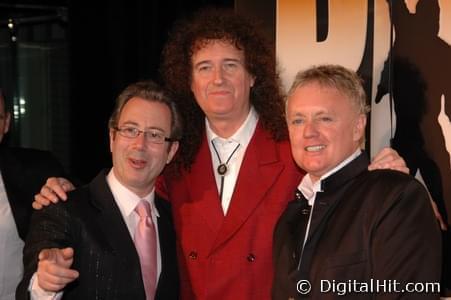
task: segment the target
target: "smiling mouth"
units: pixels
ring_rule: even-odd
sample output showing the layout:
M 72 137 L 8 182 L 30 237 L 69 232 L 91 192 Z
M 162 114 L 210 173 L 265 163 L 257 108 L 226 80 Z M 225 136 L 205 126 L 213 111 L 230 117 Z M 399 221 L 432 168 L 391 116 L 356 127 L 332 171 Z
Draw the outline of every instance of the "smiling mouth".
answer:
M 145 166 L 147 162 L 144 160 L 129 158 L 129 160 L 131 163 L 133 167 L 138 168 L 143 168 Z
M 317 152 L 322 150 L 326 148 L 326 146 L 324 145 L 316 145 L 314 146 L 308 146 L 304 148 L 306 150 L 304 151 L 311 152 Z
M 210 94 L 215 95 L 225 95 L 230 93 L 230 91 L 226 90 L 219 90 L 215 91 L 211 91 Z

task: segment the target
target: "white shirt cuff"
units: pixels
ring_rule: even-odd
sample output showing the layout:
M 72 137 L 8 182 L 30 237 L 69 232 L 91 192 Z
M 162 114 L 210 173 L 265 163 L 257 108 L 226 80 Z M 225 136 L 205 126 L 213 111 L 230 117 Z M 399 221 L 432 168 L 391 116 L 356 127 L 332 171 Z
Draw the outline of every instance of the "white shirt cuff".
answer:
M 37 278 L 37 273 L 35 272 L 30 280 L 29 288 L 28 289 L 30 293 L 30 299 L 33 300 L 58 300 L 62 299 L 63 293 L 63 291 L 57 292 L 46 291 L 39 286 Z

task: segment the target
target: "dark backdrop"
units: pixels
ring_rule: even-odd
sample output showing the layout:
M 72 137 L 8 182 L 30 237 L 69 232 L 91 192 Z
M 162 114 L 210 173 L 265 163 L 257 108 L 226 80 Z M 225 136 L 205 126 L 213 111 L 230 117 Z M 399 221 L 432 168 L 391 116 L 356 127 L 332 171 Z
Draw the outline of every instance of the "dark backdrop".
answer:
M 118 0 L 114 1 L 90 1 L 88 5 L 83 1 L 72 1 L 69 5 L 69 26 L 68 30 L 70 58 L 71 148 L 71 173 L 83 181 L 89 181 L 100 169 L 111 165 L 109 152 L 107 122 L 117 95 L 126 85 L 135 81 L 150 78 L 158 81 L 158 70 L 161 50 L 174 21 L 178 18 L 189 14 L 203 6 L 212 6 L 233 7 L 234 0 L 174 0 L 170 1 L 158 0 Z

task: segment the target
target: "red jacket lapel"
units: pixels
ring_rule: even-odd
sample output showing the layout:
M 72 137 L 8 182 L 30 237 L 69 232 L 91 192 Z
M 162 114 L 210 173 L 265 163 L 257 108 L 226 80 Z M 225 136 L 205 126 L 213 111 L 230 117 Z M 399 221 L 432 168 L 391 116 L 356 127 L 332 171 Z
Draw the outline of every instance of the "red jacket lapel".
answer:
M 191 171 L 187 177 L 187 183 L 189 186 L 190 197 L 188 198 L 194 200 L 190 205 L 196 206 L 195 207 L 194 211 L 198 212 L 200 216 L 204 218 L 204 220 L 216 234 L 222 225 L 224 217 L 214 176 L 210 151 L 207 142 L 206 136 L 204 136 L 199 152 L 193 165 Z

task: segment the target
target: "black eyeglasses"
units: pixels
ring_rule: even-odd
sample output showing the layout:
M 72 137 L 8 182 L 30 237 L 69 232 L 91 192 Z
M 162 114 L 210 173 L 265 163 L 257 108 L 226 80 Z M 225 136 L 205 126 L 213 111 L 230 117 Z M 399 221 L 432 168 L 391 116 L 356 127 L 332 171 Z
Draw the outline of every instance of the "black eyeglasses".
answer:
M 163 133 L 155 129 L 147 130 L 141 130 L 135 127 L 128 126 L 125 126 L 120 128 L 116 127 L 112 128 L 117 131 L 123 137 L 132 139 L 137 137 L 141 134 L 144 134 L 145 137 L 148 142 L 156 144 L 162 144 L 165 142 L 170 142 L 175 141 L 169 137 L 165 137 Z

